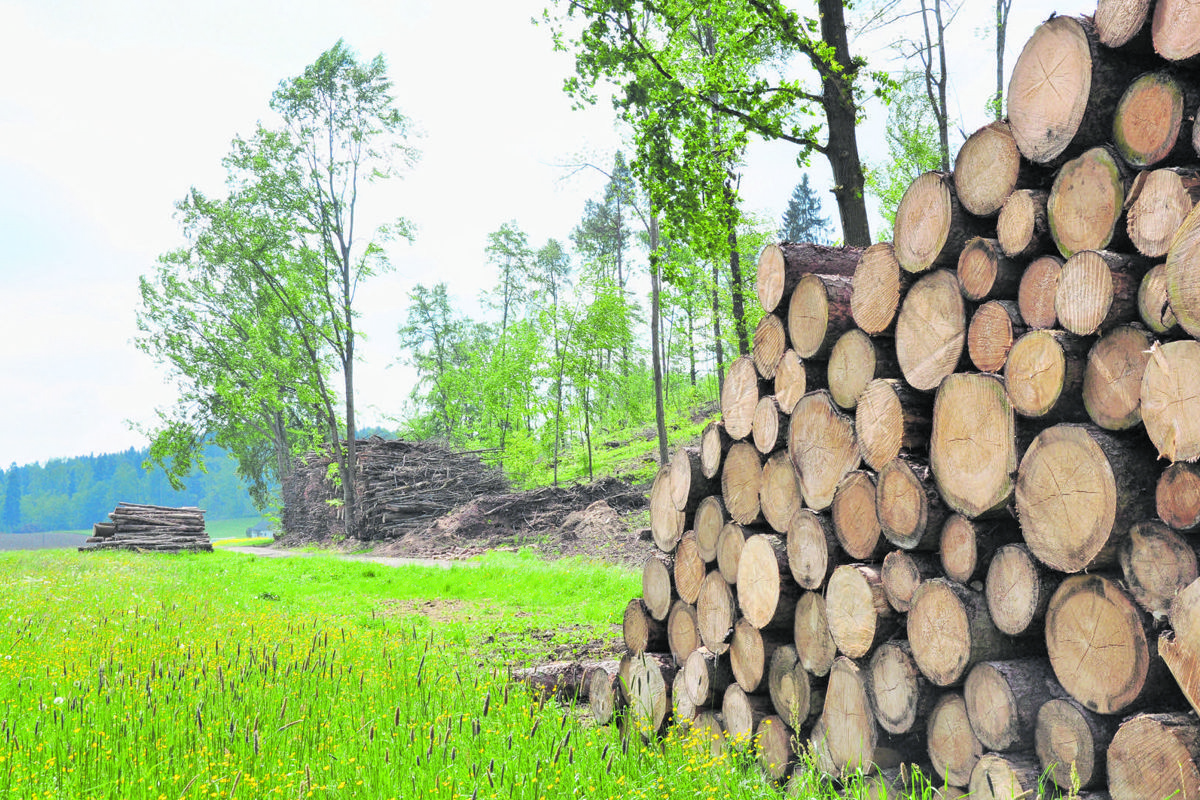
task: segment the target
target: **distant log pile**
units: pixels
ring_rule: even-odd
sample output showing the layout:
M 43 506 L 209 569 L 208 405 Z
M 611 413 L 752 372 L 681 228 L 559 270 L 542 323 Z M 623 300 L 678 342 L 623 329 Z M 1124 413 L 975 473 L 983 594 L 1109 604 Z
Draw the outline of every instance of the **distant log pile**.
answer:
M 427 527 L 450 511 L 483 495 L 506 492 L 509 488 L 501 470 L 483 465 L 477 455 L 455 453 L 436 443 L 373 439 L 358 441 L 358 467 L 356 485 L 360 516 L 359 539 L 390 540 Z M 336 501 L 340 496 L 328 469 L 334 460 L 327 454 L 309 454 L 297 460 L 292 474 L 283 481 L 283 530 L 289 542 L 323 541 L 344 532 L 342 509 Z
M 771 322 L 758 326 L 768 341 L 731 366 L 722 393 L 722 421 L 709 426 L 697 451 L 681 450 L 659 474 L 651 493 L 652 534 L 659 551 L 644 563 L 643 594 L 626 608 L 619 700 L 595 677 L 590 698 L 599 720 L 624 703 L 626 725 L 655 733 L 672 718 L 730 743 L 757 737 L 758 760 L 774 779 L 788 774 L 796 733 L 834 780 L 861 770 L 889 794 L 904 787 L 914 763 L 958 797 L 1040 797 L 1039 778 L 1115 800 L 1200 799 L 1200 537 L 1200 349 L 1200 124 L 1196 124 L 1200 33 L 1187 1 L 1101 2 L 1095 20 L 1053 16 L 1032 35 L 1013 70 L 1007 119 L 972 134 L 957 157 L 954 174 L 926 173 L 913 182 L 897 208 L 894 242 L 837 251 L 789 243 L 767 246 L 759 261 L 758 297 Z
M 94 523 L 93 534 L 78 550 L 115 549 L 168 552 L 195 551 L 211 552 L 213 548 L 205 527 L 204 511 L 194 507 L 177 508 L 121 502 L 109 515 L 111 522 Z

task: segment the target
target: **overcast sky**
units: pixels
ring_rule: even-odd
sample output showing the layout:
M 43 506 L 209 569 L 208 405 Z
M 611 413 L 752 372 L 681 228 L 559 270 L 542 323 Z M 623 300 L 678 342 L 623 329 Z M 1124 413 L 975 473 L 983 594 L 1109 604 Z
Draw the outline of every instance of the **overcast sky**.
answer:
M 622 136 L 606 107 L 574 112 L 560 85 L 573 66 L 569 55 L 552 52 L 548 30 L 531 24 L 543 0 L 396 0 L 392 2 L 285 0 L 0 0 L 0 257 L 5 314 L 0 315 L 0 466 L 145 446 L 129 423 L 148 423 L 174 396 L 163 372 L 133 347 L 138 276 L 151 272 L 157 255 L 181 243 L 172 205 L 192 186 L 219 193 L 224 176 L 220 163 L 234 135 L 251 133 L 278 81 L 297 74 L 341 37 L 364 58 L 385 54 L 399 106 L 423 132 L 421 163 L 373 210 L 380 217 L 402 214 L 417 223 L 418 241 L 393 251 L 394 272 L 367 283 L 360 295 L 366 341 L 357 375 L 361 424 L 384 424 L 401 410 L 412 376 L 398 365 L 397 326 L 404 321 L 407 292 L 418 282 L 446 281 L 465 311 L 494 280 L 482 256 L 487 234 L 514 218 L 537 245 L 552 237 L 566 240 L 587 199 L 602 190 L 603 178 L 590 172 L 568 179 L 563 165 L 584 156 L 608 163 Z M 951 30 L 952 95 L 969 131 L 984 123 L 983 106 L 995 75 L 990 34 L 986 34 L 992 0 L 962 0 L 968 5 Z M 777 219 L 800 176 L 790 145 L 752 146 L 741 188 L 749 210 Z M 1009 29 L 1008 68 L 1035 27 L 1053 8 L 1062 13 L 1091 12 L 1096 4 L 1085 0 L 1015 0 Z M 868 158 L 879 159 L 885 113 L 875 107 L 863 136 Z M 811 183 L 821 191 L 830 185 L 828 170 L 814 159 Z M 837 218 L 831 199 L 825 213 Z

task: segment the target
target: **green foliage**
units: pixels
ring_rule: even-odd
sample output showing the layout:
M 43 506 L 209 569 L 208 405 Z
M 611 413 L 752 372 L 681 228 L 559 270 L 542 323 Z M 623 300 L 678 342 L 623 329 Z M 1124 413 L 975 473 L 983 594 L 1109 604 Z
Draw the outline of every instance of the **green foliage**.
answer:
M 808 173 L 804 173 L 800 182 L 794 189 L 782 218 L 782 225 L 778 233 L 780 240 L 821 244 L 829 244 L 831 228 L 828 218 L 821 214 L 822 205 L 819 197 L 809 185 Z

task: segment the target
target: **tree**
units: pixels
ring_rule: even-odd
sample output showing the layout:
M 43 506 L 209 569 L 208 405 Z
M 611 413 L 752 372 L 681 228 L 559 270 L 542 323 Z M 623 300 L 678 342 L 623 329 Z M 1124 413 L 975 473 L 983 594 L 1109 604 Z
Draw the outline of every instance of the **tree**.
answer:
M 20 471 L 15 462 L 10 465 L 5 478 L 5 494 L 3 516 L 0 520 L 5 531 L 12 532 L 17 532 L 20 526 L 22 517 L 21 508 L 21 496 L 22 492 Z
M 807 172 L 794 189 L 782 218 L 782 226 L 779 230 L 779 238 L 786 241 L 809 242 L 826 245 L 830 240 L 828 219 L 821 215 L 821 200 L 810 187 Z
M 357 527 L 354 364 L 357 335 L 355 297 L 360 283 L 388 265 L 383 243 L 392 238 L 411 238 L 411 225 L 398 218 L 362 241 L 359 228 L 359 192 L 369 182 L 395 177 L 401 168 L 413 164 L 417 152 L 408 144 L 409 122 L 395 107 L 382 55 L 361 63 L 341 40 L 297 76 L 283 81 L 271 97 L 270 106 L 281 118 L 280 128 L 269 128 L 260 123 L 250 139 L 236 138 L 225 161 L 230 192 L 226 200 L 209 201 L 195 190 L 182 209 L 200 238 L 207 237 L 208 246 L 184 248 L 183 253 L 203 269 L 225 270 L 232 282 L 252 288 L 272 322 L 271 331 L 285 337 L 285 352 L 275 352 L 269 342 L 262 349 L 294 369 L 314 395 L 301 399 L 320 422 L 322 438 L 333 452 L 341 484 L 346 534 L 354 536 Z M 233 380 L 217 380 L 210 369 L 196 370 L 172 361 L 199 394 L 233 405 L 230 411 L 215 403 L 217 412 L 235 417 L 242 412 L 240 398 L 253 377 L 238 373 Z M 153 331 L 165 332 L 170 324 L 161 308 L 147 307 L 144 319 Z M 190 435 L 205 418 L 183 418 L 181 423 Z M 327 379 L 331 367 L 340 373 L 341 386 L 335 389 Z M 187 280 L 171 275 L 169 257 L 162 280 Z M 193 435 L 183 443 L 194 448 L 201 438 Z
M 897 207 L 909 185 L 923 172 L 937 169 L 942 161 L 937 126 L 928 103 L 924 101 L 924 77 L 919 73 L 911 72 L 902 77 L 900 95 L 889 116 L 889 123 L 885 134 L 888 147 L 888 157 L 881 166 L 868 168 L 867 184 L 880 202 L 880 212 L 887 222 L 887 229 L 880 232 L 881 240 L 890 239 Z
M 989 105 L 993 118 L 998 121 L 1004 117 L 1004 58 L 1006 42 L 1007 23 L 1013 0 L 996 0 L 996 37 L 995 41 L 996 63 L 996 92 Z
M 465 360 L 462 348 L 465 323 L 451 308 L 446 283 L 440 282 L 431 289 L 419 284 L 410 292 L 407 323 L 399 328 L 400 344 L 409 352 L 406 361 L 417 369 L 418 383 L 413 390 L 415 400 L 421 387 L 427 387 L 427 394 L 420 400 L 432 406 L 438 424 L 432 432 L 453 441 L 461 418 L 457 408 L 460 401 L 452 377 L 454 372 Z

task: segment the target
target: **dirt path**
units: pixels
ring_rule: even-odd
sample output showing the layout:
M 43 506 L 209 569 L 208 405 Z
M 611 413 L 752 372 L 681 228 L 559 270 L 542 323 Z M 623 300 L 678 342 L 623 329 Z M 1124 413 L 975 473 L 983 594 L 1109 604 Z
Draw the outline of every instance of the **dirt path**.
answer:
M 434 567 L 449 569 L 454 566 L 477 567 L 479 562 L 425 558 L 416 558 L 345 554 L 333 552 L 323 553 L 315 553 L 282 548 L 242 546 L 219 547 L 220 550 L 245 554 L 268 558 L 307 557 L 325 555 L 348 561 L 367 562 L 393 567 L 412 566 Z

